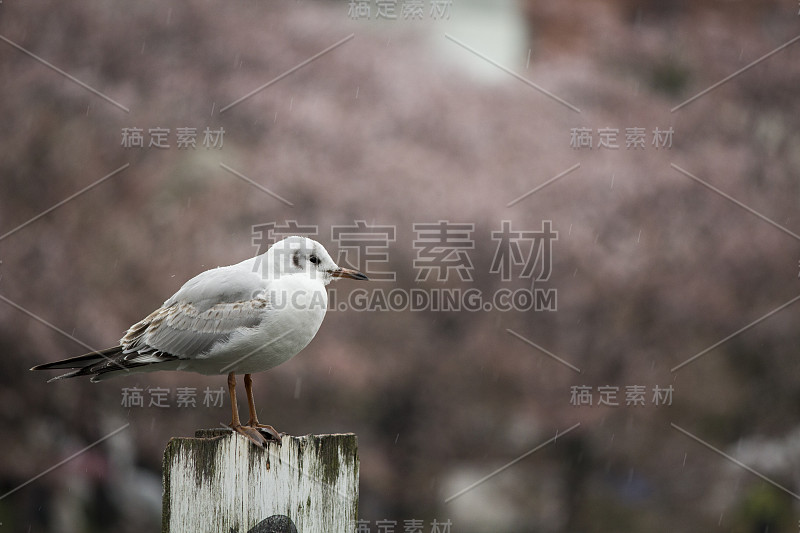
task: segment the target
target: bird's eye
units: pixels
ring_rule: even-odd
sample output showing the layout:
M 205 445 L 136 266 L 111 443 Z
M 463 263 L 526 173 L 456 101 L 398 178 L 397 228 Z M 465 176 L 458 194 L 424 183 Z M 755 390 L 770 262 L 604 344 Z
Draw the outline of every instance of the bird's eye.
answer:
M 316 255 L 312 254 L 311 256 L 310 254 L 309 261 L 313 264 L 318 265 L 320 262 L 320 260 Z

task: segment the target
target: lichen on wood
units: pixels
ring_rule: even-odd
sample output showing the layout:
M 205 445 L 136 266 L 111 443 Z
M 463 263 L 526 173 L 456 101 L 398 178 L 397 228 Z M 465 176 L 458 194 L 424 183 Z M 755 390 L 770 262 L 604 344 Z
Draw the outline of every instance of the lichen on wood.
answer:
M 281 444 L 271 442 L 263 449 L 256 447 L 243 437 L 225 430 L 199 430 L 194 438 L 174 438 L 168 443 L 164 457 L 164 493 L 162 531 L 239 531 L 243 533 L 272 516 L 287 516 L 300 533 L 340 531 L 350 533 L 357 518 L 358 500 L 358 453 L 356 435 L 344 434 L 295 437 L 285 436 Z

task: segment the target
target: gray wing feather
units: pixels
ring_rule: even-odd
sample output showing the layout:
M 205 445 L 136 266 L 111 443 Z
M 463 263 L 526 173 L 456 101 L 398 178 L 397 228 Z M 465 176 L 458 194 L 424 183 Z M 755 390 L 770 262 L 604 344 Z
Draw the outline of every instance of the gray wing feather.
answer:
M 232 267 L 225 267 L 205 272 L 188 281 L 176 294 L 165 302 L 163 306 L 129 329 L 120 342 L 125 354 L 137 353 L 141 355 L 133 360 L 149 361 L 164 353 L 179 358 L 194 358 L 209 351 L 216 343 L 227 340 L 237 329 L 259 326 L 268 303 L 265 294 L 265 282 L 258 274 Z
M 218 268 L 201 273 L 188 281 L 169 299 L 164 303 L 164 307 L 168 307 L 176 303 L 188 302 L 201 312 L 221 303 L 231 303 L 248 301 L 263 293 L 265 286 L 265 279 L 240 264 L 227 267 Z

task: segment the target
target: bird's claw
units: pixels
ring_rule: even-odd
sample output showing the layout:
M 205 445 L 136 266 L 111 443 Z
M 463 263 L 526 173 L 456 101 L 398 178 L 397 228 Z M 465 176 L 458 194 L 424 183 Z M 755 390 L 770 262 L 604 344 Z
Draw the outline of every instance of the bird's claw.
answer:
M 228 425 L 229 428 L 250 440 L 254 444 L 260 447 L 264 448 L 269 440 L 276 441 L 279 445 L 282 441 L 282 437 L 286 433 L 278 433 L 272 426 L 258 423 L 252 424 L 248 423 L 247 425 Z
M 228 427 L 234 431 L 245 437 L 254 444 L 262 448 L 266 447 L 267 440 L 261 432 L 255 428 L 249 426 L 239 425 L 229 425 Z
M 266 424 L 262 424 L 257 422 L 248 423 L 248 427 L 254 428 L 260 433 L 266 433 L 271 439 L 276 441 L 279 445 L 282 441 L 282 436 L 286 434 L 279 433 L 271 426 Z

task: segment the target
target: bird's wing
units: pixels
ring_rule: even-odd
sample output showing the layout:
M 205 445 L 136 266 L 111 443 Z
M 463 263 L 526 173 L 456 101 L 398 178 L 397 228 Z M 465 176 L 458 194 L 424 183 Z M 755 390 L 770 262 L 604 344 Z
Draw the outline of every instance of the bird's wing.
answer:
M 206 271 L 191 279 L 158 309 L 129 329 L 116 347 L 46 364 L 35 366 L 31 370 L 62 369 L 73 370 L 54 379 L 91 375 L 94 382 L 122 373 L 126 370 L 184 359 L 195 358 L 209 351 L 216 343 L 226 341 L 237 329 L 256 327 L 261 323 L 269 307 L 268 282 L 254 272 L 253 259 L 232 266 Z
M 128 359 L 137 363 L 154 363 L 169 359 L 191 359 L 209 351 L 216 343 L 227 340 L 233 332 L 241 328 L 251 328 L 259 325 L 269 304 L 266 294 L 266 283 L 260 276 L 246 269 L 233 266 L 207 271 L 190 280 L 161 307 L 130 328 L 119 342 Z

